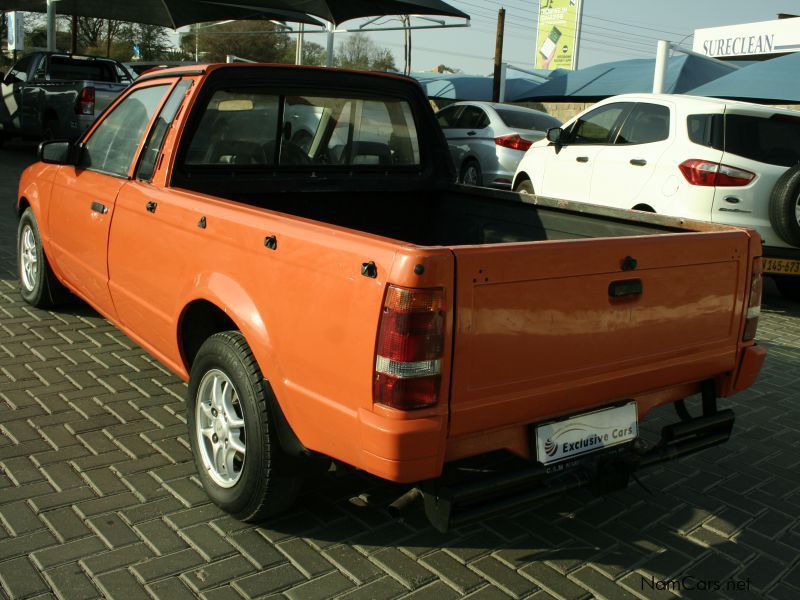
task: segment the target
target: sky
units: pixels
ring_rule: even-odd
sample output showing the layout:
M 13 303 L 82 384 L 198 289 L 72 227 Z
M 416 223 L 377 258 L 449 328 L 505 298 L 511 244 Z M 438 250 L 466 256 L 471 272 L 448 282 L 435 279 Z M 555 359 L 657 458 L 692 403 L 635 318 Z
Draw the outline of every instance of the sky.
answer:
M 800 4 L 795 0 L 583 0 L 583 15 L 578 68 L 616 60 L 635 58 L 654 58 L 657 39 L 668 39 L 690 48 L 694 29 L 777 19 L 778 12 L 800 14 Z M 474 75 L 492 73 L 498 8 L 506 8 L 504 61 L 522 68 L 533 68 L 538 0 L 449 0 L 450 4 L 470 15 L 472 24 L 469 28 L 422 30 L 412 32 L 412 71 L 426 71 L 441 63 Z M 378 44 L 392 50 L 398 67 L 403 68 L 403 31 L 369 33 Z M 325 45 L 325 36 L 309 34 L 306 39 Z M 355 29 L 364 21 L 355 20 L 342 24 L 344 28 Z M 398 26 L 400 21 L 386 18 L 385 26 Z M 336 34 L 337 39 L 349 34 Z

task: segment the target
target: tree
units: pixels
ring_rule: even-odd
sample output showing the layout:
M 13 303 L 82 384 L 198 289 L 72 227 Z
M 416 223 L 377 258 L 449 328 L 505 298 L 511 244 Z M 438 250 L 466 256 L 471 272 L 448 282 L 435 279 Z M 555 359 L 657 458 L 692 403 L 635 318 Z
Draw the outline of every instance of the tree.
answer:
M 337 67 L 365 70 L 378 70 L 382 71 L 397 70 L 395 64 L 393 55 L 390 50 L 380 47 L 365 33 L 359 32 L 350 35 L 339 43 L 335 55 L 334 61 Z
M 119 39 L 127 46 L 128 58 L 124 59 L 128 61 L 133 53 L 133 45 L 139 46 L 141 60 L 145 60 L 149 61 L 166 59 L 171 54 L 170 49 L 170 40 L 167 30 L 163 27 L 153 25 L 139 24 L 127 24 L 120 32 Z
M 194 55 L 195 47 L 195 35 L 198 42 L 199 60 L 206 62 L 224 62 L 228 54 L 260 62 L 294 63 L 295 42 L 286 33 L 281 33 L 279 27 L 268 21 L 235 21 L 210 27 L 196 27 L 188 34 L 183 37 L 181 43 L 183 49 L 186 53 Z

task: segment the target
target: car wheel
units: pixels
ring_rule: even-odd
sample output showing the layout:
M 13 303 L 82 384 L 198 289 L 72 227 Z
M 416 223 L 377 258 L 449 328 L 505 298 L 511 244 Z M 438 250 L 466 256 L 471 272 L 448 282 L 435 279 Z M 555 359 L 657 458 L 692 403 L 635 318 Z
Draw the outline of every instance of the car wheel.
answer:
M 532 195 L 535 194 L 533 186 L 531 180 L 525 179 L 518 183 L 514 190 L 515 191 L 522 194 L 528 194 Z
M 482 186 L 482 175 L 480 167 L 477 161 L 473 160 L 468 160 L 462 167 L 460 177 L 461 183 L 472 186 Z
M 800 246 L 800 165 L 795 165 L 786 171 L 778 180 L 772 192 L 769 207 L 770 222 L 778 236 L 787 243 L 796 246 Z
M 24 300 L 31 305 L 38 308 L 51 308 L 60 304 L 68 298 L 68 292 L 58 280 L 49 265 L 42 246 L 40 233 L 36 219 L 32 210 L 29 206 L 23 213 L 18 225 L 17 240 L 17 260 L 21 294 Z
M 279 445 L 277 433 L 271 416 L 267 388 L 258 365 L 243 335 L 237 331 L 226 331 L 211 336 L 203 344 L 197 354 L 191 369 L 187 407 L 189 436 L 200 481 L 214 503 L 240 520 L 256 522 L 285 510 L 294 502 L 301 483 L 300 477 L 286 473 L 281 461 L 286 459 Z
M 786 277 L 778 276 L 774 278 L 777 287 L 782 296 L 793 301 L 800 302 L 800 277 Z

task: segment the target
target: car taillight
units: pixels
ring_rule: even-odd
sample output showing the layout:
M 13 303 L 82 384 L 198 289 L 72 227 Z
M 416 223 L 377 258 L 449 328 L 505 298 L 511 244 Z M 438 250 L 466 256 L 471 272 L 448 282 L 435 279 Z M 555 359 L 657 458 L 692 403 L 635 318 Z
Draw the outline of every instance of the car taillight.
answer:
M 698 159 L 689 159 L 679 165 L 679 169 L 690 184 L 700 186 L 717 186 L 734 187 L 747 185 L 754 179 L 755 174 L 751 172 L 726 165 Z
M 95 111 L 95 87 L 84 87 L 81 91 L 77 99 L 75 107 L 75 113 L 82 115 L 93 115 Z
M 496 145 L 522 151 L 527 151 L 532 144 L 532 142 L 523 138 L 517 134 L 511 134 L 503 136 L 495 138 Z
M 373 385 L 373 402 L 404 410 L 430 407 L 437 403 L 441 378 L 441 361 L 444 344 L 444 294 L 442 289 L 411 289 L 389 285 L 381 314 L 377 341 L 375 369 Z
M 749 341 L 755 338 L 760 314 L 763 286 L 763 258 L 755 258 L 753 264 L 750 291 L 744 331 L 742 341 Z

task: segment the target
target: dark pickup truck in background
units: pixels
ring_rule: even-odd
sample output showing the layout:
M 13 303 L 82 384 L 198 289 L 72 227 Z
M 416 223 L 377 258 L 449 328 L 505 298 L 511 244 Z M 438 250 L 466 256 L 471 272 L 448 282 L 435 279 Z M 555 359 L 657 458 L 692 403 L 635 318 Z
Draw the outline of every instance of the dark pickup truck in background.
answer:
M 18 136 L 49 139 L 66 139 L 75 140 L 85 132 L 99 114 L 132 82 L 134 75 L 120 63 L 108 58 L 76 56 L 62 53 L 44 52 L 34 52 L 23 57 L 3 76 L 0 90 L 2 97 L 0 104 L 0 145 L 4 138 Z

